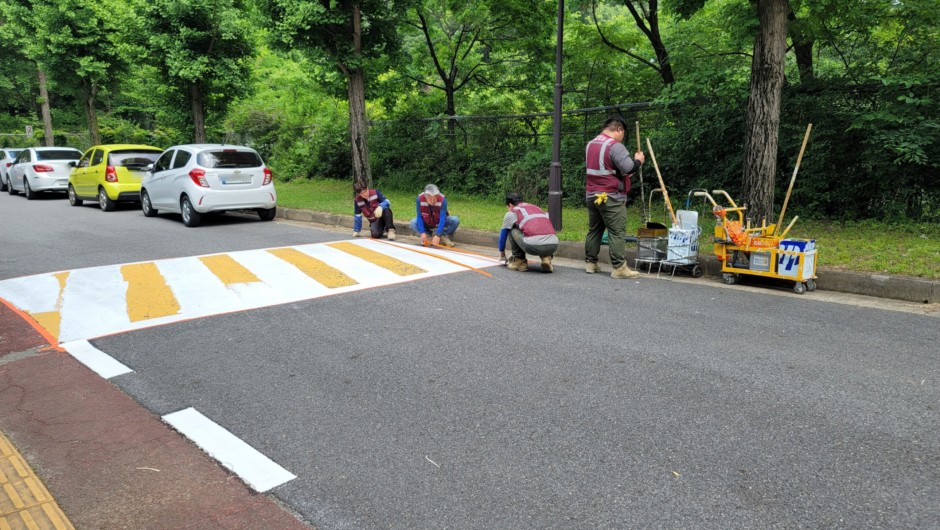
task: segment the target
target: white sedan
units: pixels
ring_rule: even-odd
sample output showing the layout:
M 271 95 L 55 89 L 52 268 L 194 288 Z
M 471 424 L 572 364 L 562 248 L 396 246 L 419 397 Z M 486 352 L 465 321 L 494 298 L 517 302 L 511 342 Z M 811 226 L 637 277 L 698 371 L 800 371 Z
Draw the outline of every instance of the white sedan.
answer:
M 198 226 L 204 213 L 236 210 L 252 210 L 264 221 L 272 220 L 276 214 L 276 194 L 273 181 L 273 174 L 256 151 L 248 147 L 220 144 L 192 144 L 169 147 L 157 160 L 141 181 L 141 204 L 144 215 L 148 217 L 156 216 L 158 212 L 180 213 L 186 227 Z
M 0 150 L 0 192 L 8 190 L 8 181 L 9 179 L 8 172 L 18 154 L 23 150 L 21 149 L 11 149 L 5 148 Z
M 38 192 L 51 191 L 67 191 L 69 175 L 72 169 L 71 162 L 77 162 L 82 156 L 82 152 L 74 148 L 66 147 L 31 147 L 22 150 L 8 169 L 8 192 L 12 195 L 22 192 L 29 201 L 36 198 Z

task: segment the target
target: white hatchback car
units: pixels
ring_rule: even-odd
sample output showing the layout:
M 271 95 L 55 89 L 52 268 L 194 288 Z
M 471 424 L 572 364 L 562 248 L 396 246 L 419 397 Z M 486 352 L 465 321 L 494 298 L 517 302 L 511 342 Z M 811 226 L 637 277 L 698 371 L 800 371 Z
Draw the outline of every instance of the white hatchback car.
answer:
M 13 149 L 5 148 L 0 150 L 0 192 L 8 190 L 8 184 L 9 180 L 8 173 L 9 169 L 12 165 L 16 157 L 23 149 Z
M 36 198 L 38 192 L 51 191 L 67 191 L 69 175 L 72 169 L 71 162 L 77 162 L 82 156 L 82 152 L 77 149 L 68 147 L 32 147 L 23 149 L 16 158 L 12 166 L 8 168 L 9 178 L 8 191 L 12 196 L 21 191 L 28 200 Z
M 145 174 L 141 182 L 141 205 L 145 216 L 152 217 L 161 211 L 181 214 L 184 224 L 189 227 L 198 226 L 204 213 L 237 210 L 254 210 L 264 222 L 274 219 L 276 212 L 276 195 L 272 173 L 255 150 L 247 147 L 221 144 L 193 144 L 169 147 L 154 163 L 151 171 Z

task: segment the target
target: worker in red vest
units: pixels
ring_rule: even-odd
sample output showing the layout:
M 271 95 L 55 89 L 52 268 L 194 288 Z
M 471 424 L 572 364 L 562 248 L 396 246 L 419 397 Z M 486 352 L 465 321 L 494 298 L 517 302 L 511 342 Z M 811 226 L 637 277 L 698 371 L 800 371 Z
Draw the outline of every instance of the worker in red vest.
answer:
M 605 228 L 609 235 L 609 253 L 613 270 L 610 277 L 621 279 L 638 277 L 639 273 L 630 269 L 625 258 L 626 202 L 631 183 L 630 174 L 646 160 L 642 151 L 636 152 L 632 160 L 623 142 L 627 124 L 621 117 L 612 117 L 605 122 L 603 131 L 586 145 L 586 200 L 589 228 L 585 242 L 586 272 L 593 274 L 601 271 L 598 256 Z
M 430 244 L 436 246 L 443 244 L 445 246 L 454 247 L 453 236 L 459 225 L 459 218 L 449 214 L 447 198 L 442 194 L 437 186 L 433 184 L 428 184 L 416 200 L 416 218 L 412 220 L 410 224 L 413 231 L 421 237 L 422 245 L 426 246 Z
M 363 216 L 369 221 L 371 238 L 381 238 L 386 232 L 388 240 L 395 240 L 396 236 L 392 210 L 389 202 L 379 190 L 369 188 L 361 183 L 357 182 L 354 185 L 354 224 L 353 237 L 360 237 Z
M 552 258 L 558 246 L 559 241 L 551 221 L 547 213 L 535 205 L 523 202 L 518 193 L 508 193 L 505 199 L 508 210 L 504 217 L 499 242 L 500 259 L 511 270 L 524 271 L 528 270 L 527 254 L 538 256 L 541 260 L 541 271 L 546 272 L 553 272 Z M 507 263 L 505 252 L 507 238 L 511 244 L 512 257 Z

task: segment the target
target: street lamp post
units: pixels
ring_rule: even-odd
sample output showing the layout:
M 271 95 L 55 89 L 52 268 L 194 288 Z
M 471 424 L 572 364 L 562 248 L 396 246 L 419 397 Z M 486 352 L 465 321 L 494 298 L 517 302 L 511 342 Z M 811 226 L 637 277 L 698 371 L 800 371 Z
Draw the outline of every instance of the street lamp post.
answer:
M 563 39 L 564 7 L 564 0 L 558 0 L 556 54 L 556 65 L 554 94 L 553 129 L 552 160 L 550 171 L 549 194 L 548 206 L 550 219 L 556 231 L 562 231 L 562 186 L 560 152 L 561 133 L 562 79 Z

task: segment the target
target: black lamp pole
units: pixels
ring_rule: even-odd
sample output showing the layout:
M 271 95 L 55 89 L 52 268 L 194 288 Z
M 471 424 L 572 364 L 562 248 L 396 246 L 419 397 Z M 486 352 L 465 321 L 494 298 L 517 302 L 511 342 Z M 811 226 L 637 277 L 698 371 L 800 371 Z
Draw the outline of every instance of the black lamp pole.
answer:
M 564 0 L 558 0 L 555 85 L 554 90 L 553 135 L 552 154 L 552 161 L 550 169 L 549 196 L 549 216 L 556 231 L 562 231 L 562 185 L 560 156 L 562 91 L 563 28 L 564 20 Z

